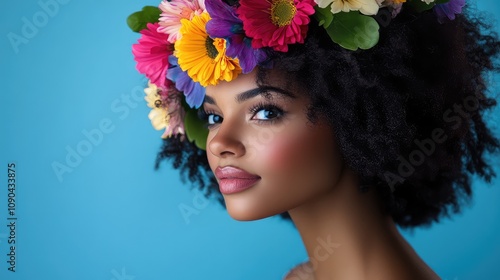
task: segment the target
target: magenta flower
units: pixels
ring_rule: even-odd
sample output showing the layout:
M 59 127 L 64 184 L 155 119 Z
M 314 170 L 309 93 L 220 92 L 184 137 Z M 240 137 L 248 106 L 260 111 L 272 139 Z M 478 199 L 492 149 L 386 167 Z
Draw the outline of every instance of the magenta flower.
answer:
M 242 69 L 242 73 L 250 73 L 256 66 L 256 65 L 266 60 L 267 56 L 263 49 L 254 49 L 252 46 L 252 40 L 245 36 L 242 20 L 236 15 L 236 7 L 228 5 L 221 0 L 206 0 L 205 3 L 206 8 L 211 17 L 206 26 L 207 33 L 213 38 L 222 38 L 226 39 L 227 43 L 226 55 L 230 57 L 237 58 Z
M 132 50 L 134 57 L 134 59 L 137 63 L 136 67 L 139 72 L 146 75 L 146 76 L 150 81 L 159 87 L 165 86 L 166 77 L 166 73 L 169 66 L 168 57 L 173 51 L 173 45 L 169 43 L 167 39 L 168 35 L 163 33 L 157 32 L 158 27 L 158 23 L 152 24 L 148 22 L 147 27 L 148 28 L 141 31 L 142 36 L 138 41 L 138 43 L 133 45 Z
M 245 32 L 247 36 L 252 38 L 252 44 L 253 48 L 272 47 L 275 51 L 287 52 L 289 44 L 303 43 L 308 31 L 309 17 L 315 13 L 314 6 L 317 4 L 312 0 L 240 0 L 240 5 L 237 9 L 237 13 L 242 20 Z
M 462 12 L 462 8 L 463 8 L 465 4 L 465 0 L 450 0 L 449 2 L 442 4 L 438 4 L 434 6 L 434 12 L 436 13 L 437 17 L 439 23 L 443 23 L 446 17 L 450 20 L 454 20 L 456 14 L 461 14 Z

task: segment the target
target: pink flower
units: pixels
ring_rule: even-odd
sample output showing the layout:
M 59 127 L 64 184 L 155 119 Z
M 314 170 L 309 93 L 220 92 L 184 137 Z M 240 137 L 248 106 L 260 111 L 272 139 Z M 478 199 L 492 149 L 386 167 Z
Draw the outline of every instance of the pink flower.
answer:
M 148 28 L 141 31 L 142 36 L 138 41 L 138 43 L 133 45 L 132 50 L 134 57 L 134 59 L 137 63 L 136 67 L 139 72 L 146 75 L 147 78 L 151 80 L 151 82 L 160 87 L 164 86 L 166 81 L 166 73 L 169 66 L 168 59 L 169 55 L 171 55 L 173 51 L 173 45 L 168 42 L 166 34 L 157 32 L 158 23 L 152 24 L 148 22 L 147 27 Z
M 392 18 L 395 18 L 400 12 L 402 8 L 403 4 L 406 0 L 376 0 L 376 1 L 380 8 L 384 7 L 388 7 L 391 14 Z
M 163 138 L 167 138 L 172 136 L 183 135 L 185 134 L 184 122 L 185 116 L 185 112 L 182 106 L 183 93 L 178 91 L 172 83 L 167 89 L 167 96 L 164 100 L 165 105 L 168 115 L 168 125 L 166 125 L 165 130 L 161 137 Z
M 181 0 L 173 1 L 163 0 L 159 6 L 162 12 L 159 22 L 160 26 L 157 31 L 168 34 L 168 41 L 173 44 L 180 36 L 180 32 L 179 31 L 181 26 L 180 19 L 186 19 L 190 20 L 196 15 L 200 15 L 205 9 L 204 0 Z
M 309 16 L 315 13 L 314 6 L 317 4 L 312 0 L 240 0 L 240 6 L 236 11 L 243 23 L 243 27 L 247 36 L 252 38 L 252 44 L 253 48 L 271 47 L 275 50 L 284 52 L 288 51 L 288 44 L 303 43 L 307 32 L 310 20 Z

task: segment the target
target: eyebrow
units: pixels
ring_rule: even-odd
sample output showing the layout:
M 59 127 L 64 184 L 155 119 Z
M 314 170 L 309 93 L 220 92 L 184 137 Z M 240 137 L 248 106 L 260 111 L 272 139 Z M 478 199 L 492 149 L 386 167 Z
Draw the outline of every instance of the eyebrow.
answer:
M 235 98 L 236 102 L 241 103 L 247 100 L 255 97 L 259 95 L 269 94 L 276 93 L 283 97 L 290 98 L 296 98 L 296 96 L 290 92 L 286 90 L 277 87 L 267 86 L 262 86 L 239 93 Z M 211 97 L 207 95 L 205 95 L 204 102 L 208 104 L 211 104 L 216 105 L 216 104 L 215 100 Z M 265 97 L 268 98 L 270 97 Z

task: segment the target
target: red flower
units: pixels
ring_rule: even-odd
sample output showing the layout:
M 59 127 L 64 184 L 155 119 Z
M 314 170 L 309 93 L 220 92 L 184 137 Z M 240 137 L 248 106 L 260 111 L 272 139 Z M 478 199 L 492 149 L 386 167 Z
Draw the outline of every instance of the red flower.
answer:
M 243 27 L 247 36 L 252 38 L 252 47 L 256 48 L 271 47 L 275 50 L 284 52 L 288 51 L 288 44 L 303 43 L 307 32 L 310 20 L 309 16 L 315 13 L 314 6 L 317 4 L 312 0 L 240 0 L 240 5 L 237 11 L 238 16 L 243 22 Z

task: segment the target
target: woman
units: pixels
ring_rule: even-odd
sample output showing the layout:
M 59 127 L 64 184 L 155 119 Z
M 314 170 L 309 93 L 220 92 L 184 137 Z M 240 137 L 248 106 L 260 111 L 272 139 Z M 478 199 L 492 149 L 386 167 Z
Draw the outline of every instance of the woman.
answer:
M 471 197 L 471 176 L 475 174 L 489 182 L 496 174 L 483 156 L 500 151 L 500 142 L 485 124 L 483 113 L 496 105 L 495 99 L 487 96 L 486 73 L 499 70 L 494 63 L 500 48 L 498 38 L 480 18 L 476 18 L 462 0 L 438 1 L 429 0 L 397 1 L 277 0 L 269 1 L 173 0 L 160 3 L 161 15 L 146 26 L 133 26 L 159 11 L 154 7 L 132 15 L 128 23 L 143 36 L 133 48 L 139 71 L 152 80 L 146 92 L 151 111 L 150 117 L 156 129 L 165 129 L 163 146 L 157 161 L 169 160 L 195 184 L 220 200 L 234 219 L 243 221 L 260 219 L 279 214 L 284 218 L 291 219 L 300 233 L 310 259 L 287 274 L 286 279 L 439 279 L 397 231 L 396 225 L 406 228 L 429 225 L 442 217 L 460 211 L 461 202 Z M 208 127 L 201 126 L 195 114 L 200 114 Z

